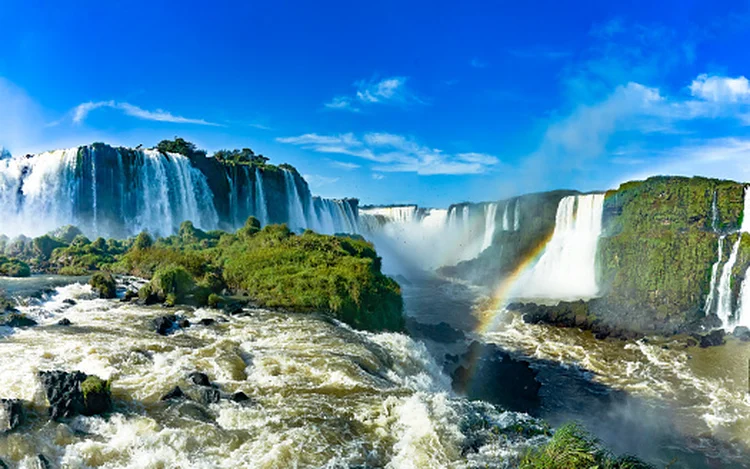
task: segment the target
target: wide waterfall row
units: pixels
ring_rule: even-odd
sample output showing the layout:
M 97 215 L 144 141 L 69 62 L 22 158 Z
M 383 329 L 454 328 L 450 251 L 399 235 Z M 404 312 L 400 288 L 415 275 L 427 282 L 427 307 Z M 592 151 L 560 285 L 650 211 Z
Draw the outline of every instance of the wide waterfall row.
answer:
M 10 235 L 24 234 L 36 236 L 66 224 L 75 224 L 93 235 L 126 235 L 146 230 L 156 234 L 168 234 L 174 231 L 183 220 L 191 220 L 199 227 L 212 229 L 218 222 L 217 215 L 212 203 L 212 195 L 202 174 L 192 166 L 185 156 L 173 154 L 166 156 L 150 149 L 124 155 L 120 152 L 99 151 L 96 146 L 47 152 L 30 158 L 11 158 L 0 161 L 0 232 Z
M 359 227 L 355 200 L 330 200 L 313 197 L 303 179 L 294 171 L 274 167 L 266 171 L 250 165 L 225 166 L 211 160 L 211 171 L 205 170 L 181 154 L 164 154 L 155 150 L 135 150 L 97 144 L 50 152 L 28 157 L 0 158 L 0 233 L 12 236 L 20 235 L 37 236 L 67 224 L 77 225 L 90 236 L 126 237 L 145 231 L 161 236 L 174 233 L 183 221 L 189 220 L 202 229 L 235 229 L 243 225 L 248 216 L 256 216 L 263 225 L 270 223 L 288 223 L 292 230 L 312 229 L 324 233 L 357 233 Z
M 519 201 L 501 203 L 463 204 L 452 206 L 448 209 L 425 209 L 412 205 L 381 207 L 359 208 L 361 232 L 374 241 L 379 249 L 388 253 L 388 257 L 400 259 L 402 264 L 406 263 L 424 269 L 434 269 L 444 265 L 452 265 L 462 261 L 472 259 L 491 246 L 496 233 L 505 229 L 499 218 L 499 206 L 503 207 L 503 213 L 509 220 L 509 230 L 517 229 L 520 225 Z

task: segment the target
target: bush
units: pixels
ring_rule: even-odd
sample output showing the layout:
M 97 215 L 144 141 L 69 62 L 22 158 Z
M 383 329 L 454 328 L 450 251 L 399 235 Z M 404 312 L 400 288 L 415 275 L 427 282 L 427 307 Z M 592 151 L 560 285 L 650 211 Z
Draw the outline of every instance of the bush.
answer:
M 208 306 L 212 308 L 217 308 L 221 305 L 222 301 L 222 297 L 214 293 L 211 293 L 208 297 L 207 302 Z
M 17 259 L 0 256 L 0 276 L 15 277 L 29 277 L 31 274 L 31 270 L 28 264 Z
M 108 273 L 98 272 L 92 276 L 89 283 L 94 289 L 98 291 L 100 298 L 106 298 L 110 299 L 116 297 L 116 283 L 112 275 Z
M 569 423 L 556 430 L 554 435 L 546 445 L 528 452 L 524 455 L 520 463 L 520 469 L 649 469 L 651 466 L 631 456 L 616 458 L 600 446 L 599 441 L 588 433 L 576 423 Z

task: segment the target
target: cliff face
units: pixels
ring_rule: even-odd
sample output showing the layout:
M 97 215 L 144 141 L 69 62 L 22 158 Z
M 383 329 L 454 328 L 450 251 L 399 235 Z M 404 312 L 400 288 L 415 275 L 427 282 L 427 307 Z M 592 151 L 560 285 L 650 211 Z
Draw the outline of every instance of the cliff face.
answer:
M 322 233 L 357 232 L 357 199 L 331 200 L 313 197 L 307 183 L 295 169 L 288 165 L 275 166 L 264 162 L 228 162 L 206 157 L 204 152 L 189 151 L 182 154 L 162 152 L 156 149 L 132 149 L 96 143 L 75 148 L 0 160 L 0 177 L 6 182 L 0 189 L 0 216 L 5 222 L 0 227 L 0 232 L 13 236 L 20 234 L 38 235 L 68 224 L 79 226 L 88 236 L 128 237 L 145 230 L 157 235 L 173 234 L 182 222 L 188 220 L 204 230 L 222 229 L 231 231 L 241 227 L 249 216 L 256 216 L 263 224 L 286 223 L 295 231 L 309 228 Z
M 628 182 L 606 194 L 596 257 L 596 267 L 599 296 L 584 307 L 588 317 L 583 323 L 599 323 L 635 331 L 672 333 L 696 328 L 708 322 L 715 324 L 737 324 L 741 313 L 742 286 L 750 263 L 750 233 L 743 229 L 744 185 L 736 182 L 703 178 L 656 177 L 643 181 Z M 496 230 L 492 244 L 474 259 L 439 269 L 442 274 L 493 287 L 517 270 L 548 241 L 555 227 L 555 213 L 561 198 L 574 193 L 561 191 L 524 196 L 499 203 L 496 226 L 502 226 L 503 205 L 519 203 L 520 225 L 518 230 Z

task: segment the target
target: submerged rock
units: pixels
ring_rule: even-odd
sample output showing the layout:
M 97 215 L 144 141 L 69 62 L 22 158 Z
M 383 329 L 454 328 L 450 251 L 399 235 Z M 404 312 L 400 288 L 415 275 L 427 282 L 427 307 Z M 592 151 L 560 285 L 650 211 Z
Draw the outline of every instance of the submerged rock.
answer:
M 60 371 L 39 371 L 39 377 L 50 407 L 49 411 L 51 419 L 56 420 L 77 415 L 96 415 L 108 411 L 111 407 L 111 399 L 109 383 L 95 376 L 91 376 L 79 371 L 70 372 Z
M 424 324 L 410 318 L 406 322 L 407 331 L 414 337 L 419 338 L 426 338 L 441 343 L 453 343 L 467 339 L 464 333 L 445 322 L 441 322 L 437 324 Z
M 210 380 L 206 374 L 201 372 L 193 372 L 189 374 L 189 379 L 195 384 L 201 386 L 211 386 Z
M 743 326 L 739 326 L 734 329 L 732 335 L 735 337 L 739 339 L 744 342 L 750 341 L 750 328 Z
M 179 386 L 176 386 L 161 398 L 162 401 L 171 400 L 175 400 L 186 399 L 187 396 L 185 394 Z
M 93 289 L 97 292 L 100 298 L 111 299 L 116 297 L 116 284 L 115 280 L 111 274 L 104 272 L 97 272 L 92 277 L 89 283 Z
M 724 344 L 725 330 L 719 329 L 698 337 L 700 347 L 705 348 L 714 346 L 718 346 Z
M 66 318 L 61 318 L 57 323 L 58 325 L 63 326 L 69 326 L 72 324 L 70 320 Z
M 245 392 L 240 391 L 233 393 L 229 400 L 231 400 L 235 402 L 245 402 L 251 399 L 244 393 Z
M 0 432 L 7 432 L 13 430 L 25 422 L 25 413 L 22 400 L 14 399 L 0 399 Z
M 0 326 L 10 327 L 15 328 L 22 328 L 36 326 L 37 322 L 33 319 L 28 317 L 21 313 L 14 312 L 0 316 Z
M 67 298 L 63 300 L 62 303 L 69 306 L 74 306 L 78 303 L 76 301 L 70 298 Z
M 215 388 L 211 387 L 203 387 L 200 392 L 200 398 L 201 402 L 207 405 L 214 403 L 218 403 L 221 398 L 221 394 L 219 390 Z

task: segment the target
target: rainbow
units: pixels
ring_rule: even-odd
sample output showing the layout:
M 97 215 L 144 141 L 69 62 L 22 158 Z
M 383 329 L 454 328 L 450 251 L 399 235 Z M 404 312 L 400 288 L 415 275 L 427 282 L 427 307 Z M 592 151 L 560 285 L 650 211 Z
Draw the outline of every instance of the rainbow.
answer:
M 480 318 L 474 332 L 481 334 L 493 331 L 497 324 L 504 306 L 507 302 L 515 288 L 520 278 L 535 265 L 544 252 L 546 246 L 553 235 L 553 231 L 549 231 L 551 232 L 543 239 L 520 261 L 512 272 L 506 276 L 494 290 L 490 301 L 483 310 Z

